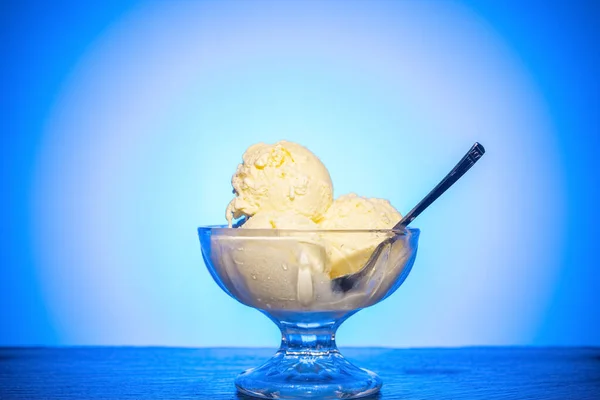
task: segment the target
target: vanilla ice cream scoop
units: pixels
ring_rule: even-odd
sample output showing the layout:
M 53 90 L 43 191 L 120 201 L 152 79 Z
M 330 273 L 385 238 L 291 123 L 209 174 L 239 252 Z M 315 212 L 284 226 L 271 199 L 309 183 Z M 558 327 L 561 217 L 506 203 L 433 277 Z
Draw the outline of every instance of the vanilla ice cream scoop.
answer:
M 359 196 L 353 193 L 338 197 L 333 203 L 326 213 L 319 225 L 323 229 L 333 230 L 342 229 L 390 229 L 402 218 L 401 214 L 392 206 L 388 200 L 376 198 L 368 198 Z
M 333 188 L 329 172 L 317 156 L 301 145 L 287 141 L 281 141 L 272 145 L 261 143 L 250 146 L 243 155 L 243 163 L 238 165 L 236 173 L 232 176 L 232 185 L 236 196 L 229 204 L 226 211 L 226 217 L 231 227 L 232 220 L 245 216 L 251 217 L 259 211 L 268 212 L 279 212 L 292 211 L 307 218 L 316 223 L 321 220 L 333 201 Z
M 403 216 L 385 199 L 359 197 L 352 193 L 338 197 L 326 213 L 319 225 L 320 229 L 333 230 L 364 230 L 391 229 Z M 327 236 L 327 246 L 328 264 L 327 269 L 332 279 L 341 276 L 357 272 L 364 266 L 375 249 L 385 238 L 384 234 L 373 232 L 365 232 L 350 236 L 333 233 Z

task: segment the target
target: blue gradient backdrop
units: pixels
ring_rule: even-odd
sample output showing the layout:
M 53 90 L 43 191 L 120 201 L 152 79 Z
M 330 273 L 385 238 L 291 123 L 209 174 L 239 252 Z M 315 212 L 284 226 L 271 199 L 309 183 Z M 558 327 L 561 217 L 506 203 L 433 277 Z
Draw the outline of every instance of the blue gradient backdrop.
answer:
M 333 2 L 219 2 L 165 1 L 48 2 L 14 1 L 0 5 L 1 104 L 0 289 L 0 345 L 113 344 L 210 346 L 221 345 L 276 345 L 278 332 L 267 318 L 227 297 L 210 278 L 202 263 L 195 226 L 223 222 L 224 209 L 231 196 L 230 177 L 247 146 L 258 141 L 294 140 L 312 149 L 331 170 L 336 196 L 350 191 L 388 199 L 406 213 L 447 171 L 475 140 L 481 141 L 489 151 L 479 165 L 414 224 L 422 229 L 420 252 L 412 275 L 392 298 L 351 318 L 338 332 L 341 345 L 425 346 L 484 345 L 600 345 L 599 277 L 598 260 L 600 170 L 599 43 L 599 12 L 595 2 L 565 2 L 561 5 L 531 2 Z

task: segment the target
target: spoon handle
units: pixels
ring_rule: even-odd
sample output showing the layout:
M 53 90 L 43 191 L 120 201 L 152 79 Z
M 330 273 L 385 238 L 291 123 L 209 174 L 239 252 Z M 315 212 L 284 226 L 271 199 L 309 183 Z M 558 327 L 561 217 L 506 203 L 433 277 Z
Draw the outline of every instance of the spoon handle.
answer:
M 424 210 L 430 205 L 469 170 L 483 155 L 485 151 L 484 147 L 480 144 L 476 142 L 468 152 L 458 163 L 446 177 L 426 196 L 408 213 L 402 219 L 399 223 L 395 225 L 393 229 L 403 229 L 408 225 Z

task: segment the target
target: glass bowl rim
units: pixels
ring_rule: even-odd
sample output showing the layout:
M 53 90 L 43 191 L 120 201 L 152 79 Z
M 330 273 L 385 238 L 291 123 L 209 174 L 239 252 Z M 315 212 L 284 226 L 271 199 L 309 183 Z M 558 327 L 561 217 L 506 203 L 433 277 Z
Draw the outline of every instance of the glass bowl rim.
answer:
M 419 228 L 411 228 L 407 227 L 403 229 L 280 229 L 262 228 L 258 229 L 250 228 L 243 229 L 237 228 L 231 228 L 226 225 L 207 225 L 197 227 L 198 234 L 209 232 L 212 234 L 232 236 L 257 237 L 277 237 L 282 235 L 287 236 L 291 234 L 321 234 L 325 233 L 336 234 L 362 234 L 367 233 L 394 234 L 400 236 L 404 236 L 409 233 L 412 235 L 417 235 L 421 232 Z

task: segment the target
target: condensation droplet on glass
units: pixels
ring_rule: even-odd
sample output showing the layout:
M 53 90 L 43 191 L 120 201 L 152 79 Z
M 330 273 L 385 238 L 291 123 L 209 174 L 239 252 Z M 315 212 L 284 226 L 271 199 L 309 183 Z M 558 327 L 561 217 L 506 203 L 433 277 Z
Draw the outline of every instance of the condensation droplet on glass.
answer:
M 257 279 L 257 276 L 255 274 L 251 274 L 252 279 L 255 280 Z
M 282 269 L 284 270 L 288 270 L 288 268 L 287 264 L 282 264 Z

